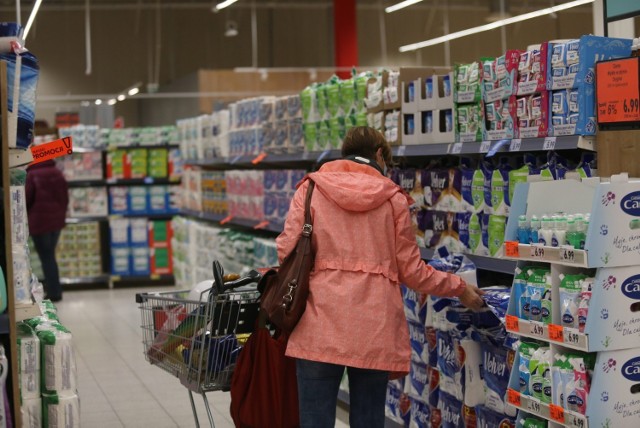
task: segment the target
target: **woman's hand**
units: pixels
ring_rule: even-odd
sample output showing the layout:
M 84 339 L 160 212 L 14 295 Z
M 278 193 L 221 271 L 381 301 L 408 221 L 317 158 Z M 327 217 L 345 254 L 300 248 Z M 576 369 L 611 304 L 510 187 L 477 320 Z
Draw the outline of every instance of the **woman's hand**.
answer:
M 466 307 L 475 311 L 480 310 L 484 305 L 484 300 L 480 297 L 485 293 L 480 289 L 473 285 L 468 284 L 463 281 L 466 287 L 463 293 L 459 297 L 460 302 Z

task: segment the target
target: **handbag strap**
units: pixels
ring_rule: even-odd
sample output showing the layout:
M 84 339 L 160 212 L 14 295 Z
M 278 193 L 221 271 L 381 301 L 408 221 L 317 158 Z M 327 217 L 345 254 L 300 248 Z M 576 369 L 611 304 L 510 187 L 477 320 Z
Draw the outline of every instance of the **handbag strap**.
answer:
M 305 205 L 305 222 L 302 229 L 302 235 L 307 236 L 307 237 L 311 235 L 313 229 L 311 217 L 311 211 L 310 207 L 313 190 L 315 186 L 315 182 L 309 178 L 309 185 L 307 191 Z

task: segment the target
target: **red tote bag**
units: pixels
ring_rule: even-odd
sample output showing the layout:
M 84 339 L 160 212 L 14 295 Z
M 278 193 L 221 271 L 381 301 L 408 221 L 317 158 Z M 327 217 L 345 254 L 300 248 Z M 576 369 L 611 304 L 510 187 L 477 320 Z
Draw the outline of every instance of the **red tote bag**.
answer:
M 295 359 L 285 356 L 286 340 L 283 334 L 276 338 L 271 337 L 269 330 L 260 326 L 253 332 L 239 355 L 234 372 L 231 385 L 231 398 L 230 413 L 237 428 L 296 428 L 300 427 L 299 418 L 298 401 Z

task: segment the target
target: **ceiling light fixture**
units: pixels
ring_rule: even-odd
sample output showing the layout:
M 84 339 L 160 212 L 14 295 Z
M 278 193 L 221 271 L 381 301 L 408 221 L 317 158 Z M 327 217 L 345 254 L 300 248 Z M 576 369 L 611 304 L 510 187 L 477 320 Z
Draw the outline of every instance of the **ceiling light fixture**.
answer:
M 214 12 L 217 12 L 233 4 L 239 0 L 227 0 L 220 3 L 216 4 L 213 9 Z
M 389 7 L 385 8 L 385 12 L 387 13 L 391 13 L 404 8 L 420 2 L 424 0 L 405 0 Z
M 125 100 L 126 98 L 127 97 L 123 94 L 121 94 L 117 96 L 117 101 L 120 101 L 121 102 Z
M 406 52 L 415 50 L 430 46 L 432 46 L 463 37 L 474 34 L 495 29 L 507 25 L 555 13 L 564 10 L 588 4 L 596 0 L 575 0 L 566 3 L 511 17 L 480 26 L 467 29 L 456 32 L 450 34 L 425 41 L 402 46 L 399 49 L 400 52 Z
M 39 9 L 42 2 L 42 0 L 36 0 L 36 1 L 29 17 L 22 36 L 23 40 L 26 40 L 27 35 L 34 21 Z
M 99 105 L 98 106 L 102 104 L 102 100 L 100 99 L 96 99 L 95 101 L 95 105 Z
M 133 96 L 139 93 L 140 91 L 139 87 L 134 87 L 128 90 L 128 94 L 129 96 Z
M 224 35 L 227 37 L 234 37 L 238 35 L 238 27 L 236 22 L 234 21 L 227 21 L 226 25 L 226 29 Z
M 116 104 L 117 100 L 114 98 L 110 99 L 109 99 L 107 103 L 110 106 L 112 106 Z

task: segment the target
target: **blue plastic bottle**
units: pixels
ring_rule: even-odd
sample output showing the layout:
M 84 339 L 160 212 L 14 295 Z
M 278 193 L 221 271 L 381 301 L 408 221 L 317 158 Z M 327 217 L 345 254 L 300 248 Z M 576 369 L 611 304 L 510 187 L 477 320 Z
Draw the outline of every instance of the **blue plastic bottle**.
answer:
M 531 239 L 530 228 L 527 220 L 526 215 L 520 215 L 518 221 L 518 231 L 517 229 L 519 243 L 525 244 L 529 243 Z
M 538 243 L 539 241 L 539 231 L 541 224 L 541 223 L 537 216 L 533 215 L 531 218 L 530 227 L 530 239 L 529 243 Z

